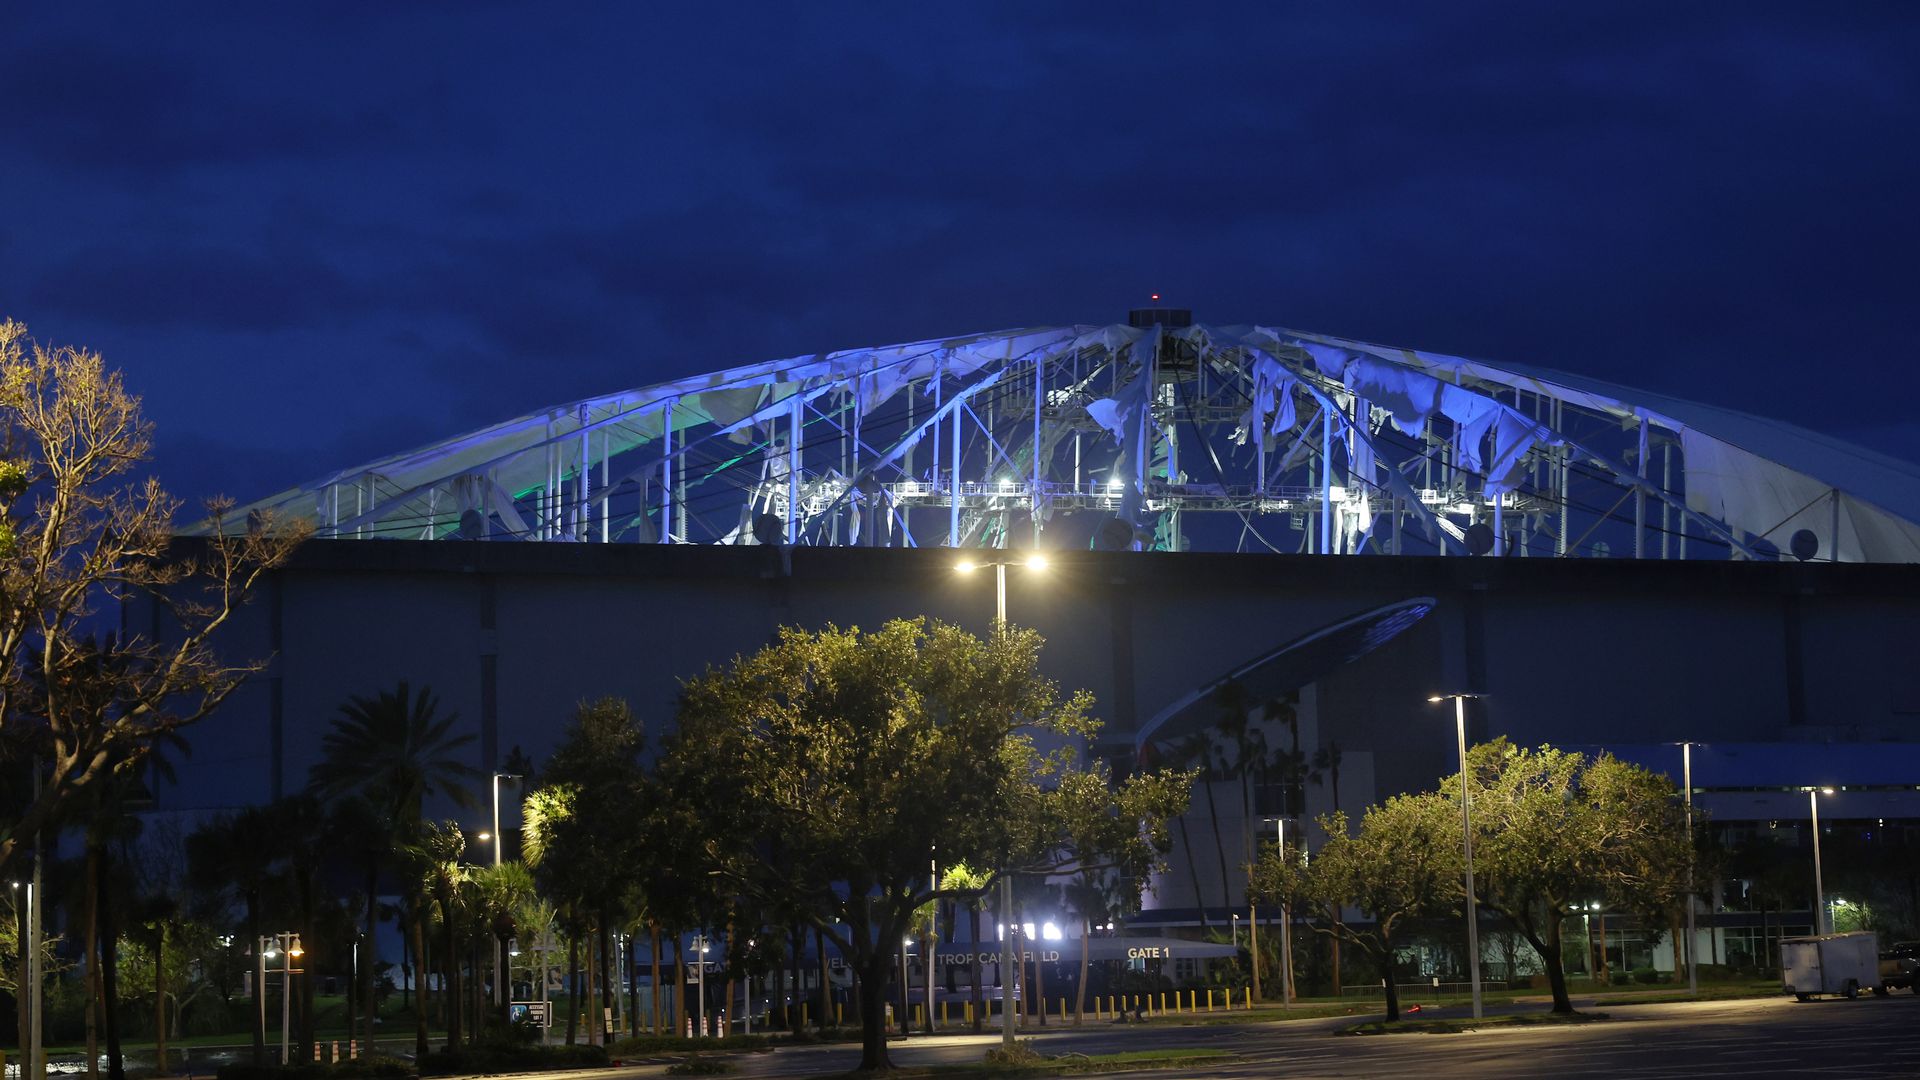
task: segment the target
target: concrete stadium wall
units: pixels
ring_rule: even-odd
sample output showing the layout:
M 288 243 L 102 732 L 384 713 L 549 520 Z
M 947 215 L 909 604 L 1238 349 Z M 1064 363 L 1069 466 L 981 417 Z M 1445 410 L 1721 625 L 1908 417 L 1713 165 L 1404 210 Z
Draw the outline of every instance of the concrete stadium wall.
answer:
M 1301 634 L 1380 605 L 1424 595 L 1437 600 L 1433 613 L 1397 640 L 1320 681 L 1302 703 L 1305 750 L 1336 739 L 1354 764 L 1343 776 L 1342 804 L 1353 811 L 1389 792 L 1428 787 L 1455 762 L 1449 711 L 1425 701 L 1432 691 L 1465 687 L 1492 695 L 1472 706 L 1470 736 L 1575 744 L 1679 740 L 1920 740 L 1920 683 L 1910 653 L 1920 634 L 1920 567 L 1583 560 L 1335 557 L 1067 552 L 1042 576 L 1009 569 L 1009 617 L 1046 635 L 1045 667 L 1064 685 L 1090 688 L 1114 734 L 1128 732 L 1184 693 Z M 778 626 L 874 625 L 890 617 L 925 614 L 985 630 L 994 605 L 991 576 L 954 574 L 951 550 L 743 548 L 327 540 L 310 544 L 236 620 L 222 644 L 236 657 L 272 657 L 269 667 L 190 733 L 194 753 L 159 797 L 161 810 L 207 811 L 299 790 L 341 703 L 406 681 L 431 687 L 474 739 L 473 765 L 491 770 L 517 745 L 539 761 L 557 742 L 575 702 L 603 694 L 626 696 L 655 731 L 670 726 L 678 680 L 768 642 Z M 149 608 L 127 609 L 130 630 L 160 631 Z M 1328 808 L 1326 796 L 1309 794 L 1309 811 Z

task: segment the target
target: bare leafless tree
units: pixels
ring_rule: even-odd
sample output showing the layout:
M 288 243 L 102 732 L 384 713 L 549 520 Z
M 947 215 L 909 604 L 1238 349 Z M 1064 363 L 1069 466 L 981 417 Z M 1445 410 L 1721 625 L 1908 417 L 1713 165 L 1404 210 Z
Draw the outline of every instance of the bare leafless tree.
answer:
M 155 479 L 135 475 L 150 454 L 152 433 L 139 401 L 97 353 L 69 346 L 49 347 L 31 339 L 24 324 L 0 320 L 0 754 L 38 758 L 42 785 L 0 824 L 0 873 L 40 830 L 58 823 L 79 798 L 109 775 L 141 769 L 155 740 L 210 713 L 266 659 L 220 657 L 211 640 L 267 574 L 306 536 L 304 526 L 259 519 L 231 532 L 223 526 L 231 504 L 217 499 L 206 508 L 216 526 L 204 544 L 177 544 L 172 521 L 180 505 Z M 110 658 L 85 645 L 100 611 L 142 596 L 160 607 L 168 630 L 164 638 L 133 633 L 109 639 Z

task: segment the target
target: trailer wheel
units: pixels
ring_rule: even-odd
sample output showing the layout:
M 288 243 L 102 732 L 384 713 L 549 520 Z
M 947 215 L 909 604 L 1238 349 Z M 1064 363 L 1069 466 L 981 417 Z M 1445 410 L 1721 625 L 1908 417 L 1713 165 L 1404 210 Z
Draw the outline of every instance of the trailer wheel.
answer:
M 1850 979 L 1846 982 L 1843 992 L 1843 996 L 1850 1000 L 1857 999 L 1859 992 L 1859 987 L 1856 980 Z
M 1811 995 L 1807 993 L 1796 992 L 1795 996 L 1797 1001 L 1802 1002 L 1810 1001 Z
M 1873 986 L 1873 994 L 1878 997 L 1887 997 L 1889 994 L 1889 989 L 1883 984 Z

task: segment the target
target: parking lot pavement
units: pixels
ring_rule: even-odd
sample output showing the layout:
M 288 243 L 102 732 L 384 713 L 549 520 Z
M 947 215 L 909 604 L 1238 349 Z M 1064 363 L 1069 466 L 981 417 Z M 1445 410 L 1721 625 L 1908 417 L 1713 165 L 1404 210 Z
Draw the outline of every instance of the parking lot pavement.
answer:
M 1101 1026 L 1039 1036 L 1039 1046 L 1046 1053 L 1091 1053 L 1168 1048 L 1201 1048 L 1236 1052 L 1238 1060 L 1194 1075 L 1241 1077 L 1338 1077 L 1417 1076 L 1423 1080 L 1501 1075 L 1641 1078 L 1767 1076 L 1920 1077 L 1920 998 L 1899 994 L 1893 998 L 1797 1003 L 1785 998 L 1616 1007 L 1602 1023 L 1544 1027 L 1496 1027 L 1459 1034 L 1358 1037 L 1332 1034 L 1347 1019 L 1205 1027 Z M 811 1076 L 848 1071 L 858 1063 L 858 1049 L 845 1045 L 793 1048 L 736 1058 L 741 1075 L 767 1077 Z M 889 1050 L 897 1066 L 977 1061 L 996 1037 L 940 1036 L 895 1042 Z M 1183 1074 L 1161 1070 L 1150 1075 L 1169 1078 Z M 661 1070 L 633 1070 L 635 1076 Z

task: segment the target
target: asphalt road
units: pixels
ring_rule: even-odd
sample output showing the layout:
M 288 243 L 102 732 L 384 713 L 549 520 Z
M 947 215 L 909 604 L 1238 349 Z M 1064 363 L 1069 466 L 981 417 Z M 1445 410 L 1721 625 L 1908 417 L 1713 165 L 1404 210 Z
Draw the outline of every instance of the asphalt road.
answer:
M 1038 1037 L 1044 1053 L 1095 1053 L 1180 1047 L 1225 1050 L 1242 1056 L 1234 1062 L 1193 1073 L 1157 1071 L 1142 1076 L 1313 1077 L 1404 1077 L 1428 1080 L 1457 1077 L 1739 1077 L 1743 1076 L 1920 1077 L 1920 997 L 1901 993 L 1892 997 L 1798 1003 L 1786 998 L 1602 1008 L 1611 1019 L 1583 1025 L 1491 1028 L 1469 1033 L 1359 1037 L 1334 1034 L 1349 1018 L 1223 1026 L 1102 1026 Z M 858 1064 L 858 1049 L 846 1046 L 792 1047 L 735 1058 L 741 1077 L 800 1077 L 845 1072 Z M 896 1041 L 889 1049 L 896 1066 L 973 1061 L 997 1040 L 991 1037 L 935 1036 Z M 663 1065 L 619 1070 L 635 1077 L 661 1074 Z

